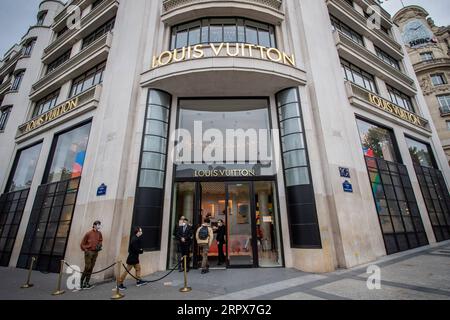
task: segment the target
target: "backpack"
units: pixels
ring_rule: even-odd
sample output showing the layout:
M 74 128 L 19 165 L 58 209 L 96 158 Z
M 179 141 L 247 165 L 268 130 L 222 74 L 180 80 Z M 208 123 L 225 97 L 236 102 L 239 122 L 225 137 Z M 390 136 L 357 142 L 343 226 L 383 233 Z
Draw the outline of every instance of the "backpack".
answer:
M 206 226 L 202 226 L 199 231 L 199 239 L 202 240 L 207 240 L 209 237 L 209 228 Z

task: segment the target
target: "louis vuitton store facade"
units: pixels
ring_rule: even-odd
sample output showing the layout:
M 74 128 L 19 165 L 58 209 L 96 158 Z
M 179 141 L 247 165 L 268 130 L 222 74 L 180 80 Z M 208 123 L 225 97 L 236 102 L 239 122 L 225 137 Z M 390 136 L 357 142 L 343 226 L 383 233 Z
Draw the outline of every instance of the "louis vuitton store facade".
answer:
M 12 114 L 11 133 L 11 161 L 1 167 L 4 195 L 1 199 L 2 224 L 15 232 L 0 238 L 8 250 L 0 248 L 2 265 L 27 267 L 34 256 L 38 255 L 40 269 L 55 271 L 61 258 L 78 265 L 84 264 L 79 242 L 94 220 L 103 222 L 104 248 L 97 261 L 98 270 L 126 257 L 131 231 L 136 226 L 143 227 L 145 252 L 141 259 L 144 275 L 174 267 L 177 262 L 177 244 L 173 233 L 182 215 L 196 228 L 208 217 L 214 226 L 222 219 L 226 227 L 225 263 L 219 267 L 240 268 L 289 267 L 308 272 L 327 272 L 371 262 L 382 256 L 449 239 L 450 207 L 447 188 L 450 174 L 444 154 L 407 56 L 401 54 L 402 46 L 395 41 L 395 26 L 388 23 L 394 38 L 387 38 L 360 25 L 358 30 L 366 43 L 372 41 L 402 60 L 403 71 L 392 70 L 381 60 L 349 42 L 349 27 L 337 22 L 367 1 L 356 1 L 352 10 L 345 1 L 292 0 L 188 1 L 106 1 L 91 12 L 97 14 L 111 5 L 96 28 L 111 33 L 102 37 L 68 60 L 66 65 L 43 77 L 34 87 L 32 98 L 54 97 L 51 83 L 62 84 L 61 92 L 80 92 L 76 104 L 62 101 L 57 106 L 38 118 Z M 64 41 L 90 34 L 73 32 L 51 43 L 42 59 L 50 63 L 53 50 L 62 51 Z M 214 240 L 209 254 L 212 267 L 217 266 L 220 248 Z M 193 246 L 191 264 L 195 268 L 199 261 L 199 251 Z M 54 206 L 58 209 L 58 219 L 51 218 Z M 84 27 L 96 30 L 87 18 Z M 18 214 L 9 216 L 11 205 Z M 62 20 L 52 26 L 57 32 Z M 332 23 L 342 29 L 332 32 Z M 365 57 L 371 57 L 371 64 L 365 65 Z

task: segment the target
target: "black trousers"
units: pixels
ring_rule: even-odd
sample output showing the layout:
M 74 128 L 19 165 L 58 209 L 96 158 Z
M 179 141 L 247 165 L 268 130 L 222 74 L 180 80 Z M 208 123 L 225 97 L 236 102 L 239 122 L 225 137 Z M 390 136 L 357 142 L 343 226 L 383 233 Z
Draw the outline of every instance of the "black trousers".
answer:
M 225 243 L 223 242 L 218 242 L 218 252 L 219 258 L 218 256 L 219 263 L 225 263 L 226 261 L 224 251 L 224 247 Z
M 187 269 L 190 269 L 189 264 L 190 266 L 190 250 L 191 246 L 190 243 L 184 243 L 180 242 L 179 245 L 181 255 L 180 259 L 181 258 L 182 260 L 185 255 L 187 258 Z M 183 259 L 179 267 L 179 270 L 183 270 L 184 268 L 184 262 Z

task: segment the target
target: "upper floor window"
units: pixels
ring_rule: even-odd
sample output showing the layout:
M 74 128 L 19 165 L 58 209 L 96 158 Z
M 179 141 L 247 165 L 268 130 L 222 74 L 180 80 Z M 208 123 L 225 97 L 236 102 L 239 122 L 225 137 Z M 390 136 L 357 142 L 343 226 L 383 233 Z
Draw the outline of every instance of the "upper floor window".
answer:
M 36 42 L 36 39 L 32 39 L 25 44 L 22 49 L 22 53 L 24 56 L 28 56 L 31 55 L 33 48 Z
M 192 45 L 211 43 L 245 43 L 268 47 L 276 47 L 275 34 L 274 26 L 242 18 L 207 18 L 176 26 L 172 28 L 171 49 L 176 49 Z
M 442 95 L 437 97 L 442 111 L 445 112 L 450 112 L 450 95 Z
M 0 112 L 0 131 L 4 131 L 6 127 L 7 122 L 12 108 L 11 106 L 6 106 L 8 107 L 3 107 Z
M 13 81 L 11 88 L 11 91 L 15 91 L 19 90 L 21 82 L 22 82 L 23 77 L 25 73 L 25 70 L 22 70 L 17 73 L 16 74 Z
M 57 100 L 59 96 L 59 89 L 45 97 L 37 102 L 33 112 L 33 118 L 38 116 L 48 111 L 54 107 L 56 106 Z
M 447 84 L 446 78 L 444 74 L 442 73 L 437 74 L 431 75 L 432 82 L 434 86 L 437 86 Z
M 89 35 L 83 39 L 83 43 L 82 48 L 83 49 L 104 35 L 109 32 L 113 30 L 115 22 L 115 17 L 110 20 L 101 26 Z
M 388 85 L 387 86 L 388 92 L 390 97 L 390 101 L 395 104 L 399 106 L 412 112 L 414 112 L 414 110 L 411 97 Z
M 378 57 L 386 63 L 391 66 L 398 70 L 402 70 L 400 68 L 400 64 L 398 60 L 394 58 L 390 55 L 384 51 L 377 47 L 375 47 L 376 52 Z
M 47 13 L 47 11 L 43 11 L 39 13 L 37 19 L 37 26 L 42 26 L 44 23 Z
M 420 54 L 422 61 L 429 61 L 434 59 L 434 56 L 432 52 L 425 52 Z
M 102 83 L 104 71 L 106 66 L 106 62 L 104 62 L 99 65 L 88 71 L 84 74 L 74 80 L 71 87 L 70 94 L 69 98 L 76 96 L 94 86 Z
M 341 64 L 344 74 L 345 79 L 372 92 L 378 93 L 377 87 L 376 85 L 374 76 L 366 72 L 360 68 L 354 65 L 343 59 L 341 59 Z
M 56 69 L 65 62 L 70 59 L 71 51 L 71 49 L 69 49 L 69 50 L 55 60 L 49 64 L 48 65 L 47 70 L 47 74 L 51 72 Z
M 363 46 L 364 46 L 364 43 L 363 36 L 352 29 L 350 27 L 333 16 L 330 16 L 333 30 L 338 30 L 340 31 L 350 38 L 355 42 Z

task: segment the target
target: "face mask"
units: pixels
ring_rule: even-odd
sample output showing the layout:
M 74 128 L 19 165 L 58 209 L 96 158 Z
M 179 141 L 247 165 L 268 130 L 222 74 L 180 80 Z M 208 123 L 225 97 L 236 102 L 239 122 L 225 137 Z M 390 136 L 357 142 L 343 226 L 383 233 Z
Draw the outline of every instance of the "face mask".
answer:
M 95 226 L 95 229 L 98 231 L 100 231 L 102 227 L 100 225 L 96 225 L 98 226 Z

